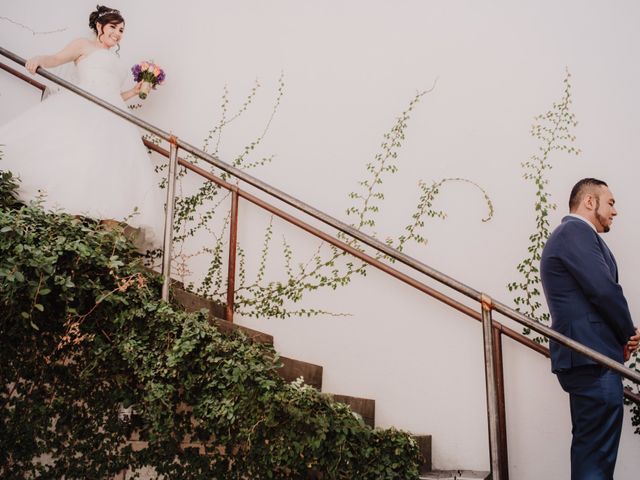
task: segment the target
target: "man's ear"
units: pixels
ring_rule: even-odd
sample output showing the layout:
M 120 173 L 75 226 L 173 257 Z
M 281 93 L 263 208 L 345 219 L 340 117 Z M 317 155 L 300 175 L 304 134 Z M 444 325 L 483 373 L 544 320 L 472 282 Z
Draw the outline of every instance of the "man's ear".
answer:
M 594 195 L 590 193 L 586 193 L 583 199 L 583 205 L 589 210 L 594 210 L 595 208 L 595 199 Z

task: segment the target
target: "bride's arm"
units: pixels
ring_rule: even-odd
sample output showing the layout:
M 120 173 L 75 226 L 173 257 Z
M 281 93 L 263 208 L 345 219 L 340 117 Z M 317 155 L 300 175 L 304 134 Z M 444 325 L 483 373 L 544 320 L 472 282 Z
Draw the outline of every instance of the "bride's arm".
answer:
M 139 81 L 133 88 L 121 92 L 121 96 L 124 102 L 125 101 L 126 101 L 140 93 L 140 88 L 142 84 L 142 81 Z
M 25 65 L 26 68 L 30 73 L 35 74 L 38 67 L 51 68 L 73 61 L 80 57 L 87 50 L 88 40 L 83 38 L 79 38 L 70 43 L 60 51 L 51 55 L 46 55 L 36 56 L 28 60 Z

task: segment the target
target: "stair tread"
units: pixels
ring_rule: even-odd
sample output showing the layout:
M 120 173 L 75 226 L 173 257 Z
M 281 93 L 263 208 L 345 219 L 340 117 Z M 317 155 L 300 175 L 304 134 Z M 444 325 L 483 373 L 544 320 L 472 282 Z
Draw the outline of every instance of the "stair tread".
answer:
M 213 300 L 207 299 L 195 293 L 191 292 L 179 287 L 175 287 L 171 289 L 171 300 L 181 305 L 186 310 L 190 312 L 197 311 L 204 309 L 211 311 L 215 303 Z
M 351 410 L 357 413 L 361 416 L 366 424 L 372 427 L 375 427 L 375 400 L 373 399 L 363 398 L 346 395 L 330 393 L 331 397 L 337 402 L 345 404 L 349 406 Z
M 232 323 L 214 316 L 210 316 L 209 320 L 217 326 L 221 330 L 226 332 L 231 331 L 241 331 L 252 341 L 258 343 L 273 345 L 273 336 L 269 334 L 246 327 Z
M 420 474 L 427 474 L 432 471 L 433 466 L 432 463 L 432 436 L 423 434 L 413 434 L 412 437 L 417 442 L 420 455 Z
M 197 311 L 204 309 L 208 310 L 210 315 L 210 321 L 222 330 L 226 332 L 238 330 L 243 332 L 249 339 L 257 343 L 273 345 L 273 336 L 253 329 L 232 323 L 227 322 L 224 318 L 225 307 L 221 303 L 203 297 L 176 286 L 171 290 L 172 301 L 182 306 L 185 310 L 190 312 Z
M 290 382 L 295 380 L 300 377 L 303 377 L 305 384 L 309 385 L 321 390 L 322 386 L 322 380 L 323 368 L 322 366 L 299 360 L 293 359 L 288 357 L 280 356 L 279 359 L 283 366 L 278 371 L 282 378 Z
M 470 470 L 437 470 L 422 474 L 419 478 L 422 480 L 482 480 L 490 478 L 490 472 Z

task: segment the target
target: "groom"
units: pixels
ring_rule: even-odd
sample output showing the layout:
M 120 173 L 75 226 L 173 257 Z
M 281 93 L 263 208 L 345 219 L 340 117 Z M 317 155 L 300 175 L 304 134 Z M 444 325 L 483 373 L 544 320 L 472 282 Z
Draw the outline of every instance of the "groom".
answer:
M 616 212 L 614 197 L 605 182 L 590 177 L 578 182 L 572 189 L 569 202 L 570 212 L 550 236 L 543 251 L 541 261 L 541 277 L 545 295 L 551 313 L 553 329 L 621 363 L 627 360 L 640 341 L 640 331 L 634 327 L 626 300 L 618 281 L 617 265 L 613 255 L 599 234 L 609 231 Z M 582 355 L 552 341 L 550 345 L 552 368 L 564 390 L 569 393 L 572 425 L 571 466 L 571 480 L 613 479 L 623 415 L 623 388 L 620 375 Z

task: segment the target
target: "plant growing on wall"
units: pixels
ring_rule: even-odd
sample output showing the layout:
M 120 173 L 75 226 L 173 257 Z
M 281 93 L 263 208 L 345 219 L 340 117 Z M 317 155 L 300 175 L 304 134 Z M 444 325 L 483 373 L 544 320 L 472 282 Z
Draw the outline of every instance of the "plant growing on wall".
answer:
M 345 253 L 335 247 L 320 244 L 310 258 L 297 262 L 292 248 L 283 235 L 281 242 L 281 255 L 284 266 L 285 279 L 269 280 L 267 274 L 268 258 L 271 253 L 274 234 L 274 221 L 272 217 L 263 235 L 263 244 L 257 261 L 258 269 L 252 281 L 247 278 L 247 253 L 242 245 L 238 245 L 239 270 L 237 287 L 235 293 L 235 308 L 238 313 L 249 316 L 287 317 L 294 315 L 311 315 L 328 312 L 319 309 L 307 308 L 290 309 L 289 304 L 299 302 L 306 293 L 326 287 L 334 289 L 348 284 L 355 274 L 365 275 L 367 266 L 349 259 Z M 188 262 L 195 257 L 209 255 L 209 269 L 197 289 L 197 293 L 216 299 L 225 299 L 226 285 L 224 267 L 230 216 L 226 208 L 222 215 L 216 214 L 228 204 L 229 193 L 212 183 L 204 183 L 194 194 L 181 196 L 177 202 L 176 238 L 178 245 L 174 260 L 178 271 L 184 275 L 189 273 Z M 366 167 L 368 176 L 359 183 L 360 191 L 349 194 L 355 205 L 347 209 L 347 215 L 356 218 L 350 225 L 362 231 L 370 231 L 375 225 L 375 218 L 385 197 L 381 189 L 386 175 L 398 172 L 397 159 L 406 134 L 411 113 L 429 90 L 417 93 L 384 137 L 380 151 Z M 483 221 L 489 220 L 493 213 L 493 206 L 485 191 L 471 180 L 460 178 L 446 178 L 430 185 L 420 181 L 421 197 L 405 233 L 397 239 L 388 238 L 386 242 L 400 250 L 410 241 L 427 243 L 419 231 L 425 224 L 425 217 L 445 218 L 445 212 L 434 209 L 433 202 L 444 185 L 449 182 L 466 182 L 480 189 L 488 206 L 489 214 Z M 220 106 L 222 114 L 219 122 L 209 133 L 204 142 L 204 150 L 214 155 L 218 155 L 224 130 L 235 120 L 247 112 L 255 99 L 259 88 L 257 83 L 234 114 L 229 113 L 229 91 L 225 88 Z M 252 168 L 271 162 L 272 156 L 250 161 L 250 156 L 266 135 L 282 99 L 284 84 L 281 76 L 274 106 L 266 126 L 260 134 L 236 156 L 233 165 L 242 168 Z M 187 253 L 188 240 L 205 229 L 215 238 L 211 247 L 205 247 L 194 253 Z M 339 233 L 339 238 L 355 248 L 361 248 L 357 241 Z M 229 181 L 228 175 L 223 172 L 220 177 Z
M 516 267 L 521 276 L 520 280 L 508 284 L 509 291 L 516 294 L 514 302 L 518 311 L 544 324 L 549 324 L 550 316 L 541 304 L 541 286 L 539 266 L 542 250 L 550 234 L 549 213 L 557 207 L 551 200 L 547 190 L 548 174 L 552 167 L 553 155 L 558 152 L 575 155 L 581 152 L 573 145 L 576 139 L 571 130 L 578 124 L 571 110 L 571 76 L 568 69 L 565 77 L 563 95 L 560 101 L 554 102 L 550 110 L 543 114 L 537 116 L 531 130 L 531 135 L 539 142 L 538 153 L 532 155 L 528 161 L 522 163 L 524 179 L 531 182 L 535 188 L 534 210 L 535 214 L 535 230 L 529 237 L 528 254 Z M 546 337 L 536 336 L 532 339 L 539 344 L 549 341 Z M 526 327 L 523 332 L 528 336 L 533 333 Z
M 578 156 L 580 150 L 574 146 L 576 138 L 571 130 L 577 126 L 577 120 L 571 110 L 571 74 L 567 71 L 564 81 L 564 90 L 561 100 L 553 104 L 551 109 L 544 114 L 537 116 L 531 130 L 531 135 L 539 141 L 539 153 L 535 154 L 527 161 L 522 163 L 524 171 L 523 177 L 535 185 L 535 197 L 534 208 L 536 229 L 529 237 L 528 255 L 518 264 L 517 270 L 521 275 L 521 279 L 508 284 L 509 291 L 517 293 L 514 302 L 518 311 L 540 322 L 549 325 L 550 316 L 541 303 L 541 287 L 539 266 L 542 250 L 550 234 L 549 213 L 556 208 L 556 204 L 551 202 L 547 187 L 549 182 L 548 173 L 552 168 L 553 155 L 556 151 Z M 636 428 L 635 433 L 640 434 L 640 404 L 627 401 L 626 403 L 631 406 L 632 424 Z M 635 352 L 628 367 L 640 371 L 637 352 Z M 640 394 L 640 386 L 625 380 L 625 388 Z M 533 336 L 533 340 L 538 343 L 548 343 L 548 338 L 541 336 Z M 530 336 L 533 332 L 526 327 L 523 333 Z
M 385 198 L 382 187 L 386 175 L 398 173 L 397 161 L 400 147 L 405 139 L 409 119 L 412 112 L 424 96 L 436 87 L 429 90 L 418 92 L 410 102 L 408 107 L 397 119 L 391 130 L 385 134 L 381 147 L 381 151 L 375 157 L 374 161 L 367 164 L 366 167 L 369 177 L 359 182 L 360 192 L 350 192 L 349 197 L 357 203 L 347 210 L 347 215 L 355 216 L 357 221 L 352 225 L 359 230 L 370 231 L 375 227 L 375 216 L 380 212 L 380 204 Z M 468 179 L 458 178 L 447 178 L 435 181 L 430 185 L 423 181 L 419 182 L 421 196 L 414 212 L 411 216 L 411 223 L 405 227 L 405 234 L 400 235 L 397 239 L 390 237 L 386 239 L 386 243 L 401 252 L 408 242 L 413 241 L 419 244 L 426 244 L 427 240 L 419 232 L 425 225 L 425 217 L 446 219 L 446 212 L 434 209 L 433 203 L 444 185 L 450 182 L 461 182 L 470 184 L 480 190 L 488 208 L 488 214 L 482 221 L 489 221 L 493 215 L 493 205 L 486 191 L 476 183 Z

